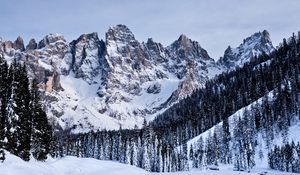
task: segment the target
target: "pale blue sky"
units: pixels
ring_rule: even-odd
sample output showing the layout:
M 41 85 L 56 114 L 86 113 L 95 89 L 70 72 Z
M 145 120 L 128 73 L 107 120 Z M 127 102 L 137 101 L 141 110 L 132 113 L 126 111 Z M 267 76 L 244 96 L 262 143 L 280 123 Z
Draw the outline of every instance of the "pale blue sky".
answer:
M 183 33 L 194 40 L 196 40 L 207 50 L 211 57 L 218 58 L 223 55 L 224 51 L 228 45 L 235 47 L 246 37 L 255 32 L 266 29 L 270 32 L 272 41 L 276 45 L 281 41 L 283 37 L 288 37 L 294 32 L 300 30 L 300 0 L 105 0 L 6 0 L 0 0 L 0 37 L 6 40 L 15 40 L 18 35 L 22 36 L 27 44 L 31 37 L 39 40 L 48 33 L 59 33 L 64 35 L 68 41 L 75 39 L 83 33 L 98 32 L 100 38 L 104 38 L 105 34 L 109 27 L 118 24 L 126 24 L 132 31 L 138 40 L 145 41 L 150 37 L 166 46 L 178 38 Z

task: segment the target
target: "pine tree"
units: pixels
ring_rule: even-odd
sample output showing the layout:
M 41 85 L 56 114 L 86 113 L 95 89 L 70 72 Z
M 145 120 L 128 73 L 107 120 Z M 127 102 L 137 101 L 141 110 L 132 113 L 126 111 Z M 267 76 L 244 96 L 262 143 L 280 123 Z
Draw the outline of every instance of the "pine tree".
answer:
M 204 155 L 205 150 L 204 149 L 204 144 L 203 139 L 204 138 L 200 137 L 196 144 L 197 149 L 196 153 L 195 164 L 197 165 L 194 165 L 198 168 L 202 168 L 204 165 L 205 153 Z
M 235 121 L 235 125 L 233 133 L 233 147 L 234 163 L 234 168 L 239 171 L 241 170 L 245 170 L 245 164 L 243 144 L 243 127 L 241 119 L 239 117 L 238 121 Z
M 131 146 L 130 147 L 131 143 L 129 139 L 128 141 L 127 139 L 126 144 L 125 159 L 125 164 L 131 164 L 132 161 L 130 160 L 132 159 L 131 154 L 131 148 L 130 150 Z
M 40 103 L 39 93 L 38 86 L 36 79 L 33 79 L 32 83 L 31 92 L 31 102 L 30 107 L 32 119 L 32 146 L 31 151 L 34 157 L 38 160 L 45 160 L 47 157 L 47 155 L 50 151 L 50 146 L 52 135 L 52 130 L 50 125 L 48 122 L 47 116 L 45 112 L 44 112 Z
M 189 155 L 189 159 L 190 161 L 194 161 L 194 151 L 192 143 L 190 146 Z
M 231 163 L 231 158 L 230 145 L 231 135 L 230 137 L 229 125 L 228 118 L 227 118 L 223 120 L 222 130 L 223 130 L 222 134 L 221 147 L 221 162 L 225 164 L 227 164 Z
M 7 126 L 6 121 L 6 112 L 7 100 L 6 96 L 8 88 L 7 83 L 7 77 L 8 69 L 6 61 L 3 58 L 1 54 L 0 55 L 0 161 L 4 162 L 5 158 L 4 148 L 7 141 L 6 134 L 7 129 L 6 126 Z
M 144 159 L 142 168 L 146 170 L 147 171 L 151 171 L 150 158 L 148 149 L 146 145 L 144 145 L 143 154 L 143 161 Z
M 183 164 L 183 171 L 188 171 L 189 170 L 188 155 L 188 151 L 187 144 L 188 143 L 184 142 L 182 147 L 183 153 L 182 152 L 183 156 L 182 158 Z
M 8 86 L 10 87 L 7 92 L 6 96 L 7 100 L 6 115 L 6 127 L 7 129 L 6 134 L 7 140 L 6 149 L 11 153 L 17 155 L 17 146 L 18 138 L 16 130 L 17 130 L 19 117 L 16 113 L 15 110 L 16 104 L 15 100 L 16 96 L 15 92 L 18 87 L 18 84 L 16 80 L 17 70 L 19 66 L 16 60 L 14 59 L 9 68 L 7 79 Z
M 30 100 L 29 81 L 27 76 L 27 72 L 26 67 L 24 64 L 22 67 L 20 64 L 18 70 L 17 68 L 17 73 L 15 76 L 15 80 L 18 84 L 18 86 L 15 90 L 15 104 L 14 109 L 19 118 L 18 125 L 17 129 L 16 130 L 18 139 L 17 150 L 17 155 L 18 155 L 24 160 L 29 161 L 30 157 L 31 131 L 31 118 L 29 104 L 30 106 Z
M 134 141 L 132 145 L 131 143 L 132 157 L 132 163 L 130 163 L 134 166 L 138 166 L 137 153 L 138 150 L 136 149 L 138 149 L 135 142 Z
M 0 58 L 0 105 L 1 103 L 0 120 L 1 124 L 0 131 L 0 154 L 2 153 L 1 148 L 5 147 L 10 152 L 20 157 L 27 162 L 30 158 L 30 151 L 32 151 L 34 157 L 39 160 L 44 160 L 49 152 L 50 150 L 52 131 L 48 121 L 46 113 L 42 109 L 41 105 L 39 103 L 39 97 L 37 84 L 34 80 L 31 92 L 29 88 L 29 80 L 27 76 L 26 64 L 22 65 L 14 59 L 8 70 L 6 62 Z
M 243 124 L 243 137 L 244 141 L 243 141 L 245 146 L 244 147 L 246 153 L 246 157 L 248 170 L 250 173 L 250 169 L 252 169 L 255 165 L 255 159 L 254 161 L 255 153 L 256 134 L 255 131 L 255 120 L 254 118 L 246 108 L 244 111 L 244 118 L 242 122 Z

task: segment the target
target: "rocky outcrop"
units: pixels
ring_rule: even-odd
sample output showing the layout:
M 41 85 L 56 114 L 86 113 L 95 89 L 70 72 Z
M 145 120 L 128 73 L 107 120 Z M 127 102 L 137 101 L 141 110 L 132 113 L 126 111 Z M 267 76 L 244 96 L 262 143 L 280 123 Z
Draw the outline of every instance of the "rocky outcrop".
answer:
M 62 42 L 66 42 L 66 41 L 62 35 L 56 34 L 50 34 L 46 36 L 38 43 L 38 49 L 41 49 L 45 47 L 50 44 L 60 41 Z
M 186 36 L 182 34 L 177 40 L 167 47 L 168 52 L 170 56 L 170 59 L 168 63 L 168 69 L 173 73 L 180 79 L 182 80 L 179 87 L 173 95 L 173 101 L 184 98 L 196 89 L 202 87 L 208 79 L 208 70 L 210 66 L 216 66 L 214 60 L 210 57 L 205 49 L 203 49 L 197 41 L 193 41 Z
M 161 43 L 153 42 L 155 41 L 151 38 L 150 37 L 144 45 L 145 48 L 147 53 L 148 53 L 150 57 L 154 62 L 155 63 L 159 64 L 164 63 L 168 61 L 169 56 L 166 50 Z
M 213 60 L 214 59 L 210 58 L 206 50 L 203 49 L 199 44 L 199 43 L 188 38 L 184 35 L 181 35 L 175 42 L 170 45 L 167 49 L 170 55 L 169 69 L 174 73 L 176 74 L 179 79 L 181 79 L 186 76 L 188 72 L 190 73 L 194 72 L 195 74 L 199 74 L 197 73 L 196 73 L 200 67 L 201 66 L 205 66 L 208 62 L 212 62 Z M 202 69 L 202 70 L 207 68 L 204 67 L 200 68 Z
M 147 93 L 149 93 L 152 94 L 150 93 L 157 94 L 161 92 L 161 84 L 160 84 L 156 82 L 157 83 L 155 83 L 151 85 L 147 88 Z
M 13 45 L 13 48 L 16 50 L 24 51 L 25 50 L 24 43 L 23 39 L 19 36 L 15 41 Z
M 26 51 L 33 50 L 37 49 L 37 44 L 35 40 L 36 39 L 31 39 L 26 47 Z
M 71 42 L 71 50 L 73 59 L 71 65 L 72 63 L 72 70 L 74 71 L 76 78 L 82 78 L 88 82 L 93 83 L 95 77 L 100 73 L 101 69 L 103 66 L 103 60 L 105 52 L 105 43 L 101 40 L 99 40 L 97 33 L 92 33 L 90 34 L 85 34 L 81 35 L 78 39 Z
M 241 44 L 236 48 L 231 48 L 230 46 L 225 50 L 224 55 L 219 61 L 219 64 L 224 66 L 228 69 L 232 69 L 236 67 L 237 66 L 241 66 L 245 63 L 250 61 L 250 59 L 263 53 L 269 54 L 270 53 L 274 50 L 268 31 L 264 30 L 263 32 L 258 32 L 249 37 L 245 39 L 244 40 L 242 44 Z
M 1 43 L 2 47 L 1 45 L 1 50 L 8 55 L 11 56 L 14 54 L 13 43 L 14 42 L 9 41 L 5 41 Z
M 139 95 L 142 89 L 141 86 L 144 83 L 153 80 L 157 78 L 150 59 L 149 55 L 145 51 L 144 47 L 136 40 L 133 34 L 126 26 L 122 25 L 118 25 L 110 28 L 106 34 L 106 52 L 105 59 L 108 64 L 107 72 L 107 77 L 104 79 L 105 87 L 101 88 L 99 93 L 102 94 L 106 93 L 108 98 L 119 99 L 114 97 L 114 95 L 120 95 L 114 92 L 121 91 L 126 92 L 121 95 L 126 99 L 130 98 L 125 96 L 125 93 L 132 95 Z M 110 102 L 114 102 L 114 100 L 110 100 Z

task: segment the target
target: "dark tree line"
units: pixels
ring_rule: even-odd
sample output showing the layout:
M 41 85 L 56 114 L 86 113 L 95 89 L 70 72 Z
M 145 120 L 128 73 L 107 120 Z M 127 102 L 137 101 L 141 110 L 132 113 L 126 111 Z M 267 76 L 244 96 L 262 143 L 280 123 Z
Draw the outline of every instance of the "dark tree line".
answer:
M 297 145 L 293 142 L 290 143 L 288 143 L 280 147 L 279 146 L 275 146 L 268 155 L 268 159 L 270 167 L 270 168 L 282 171 L 298 173 L 300 173 L 300 145 L 298 141 Z
M 20 157 L 24 160 L 29 161 L 31 153 L 37 160 L 45 160 L 50 150 L 49 148 L 52 132 L 51 127 L 48 123 L 47 115 L 43 110 L 41 105 L 39 102 L 39 93 L 37 84 L 34 79 L 30 89 L 30 85 L 25 64 L 23 65 L 15 60 L 13 60 L 9 67 L 7 63 L 1 55 L 0 60 L 0 123 L 0 148 L 1 160 L 5 160 L 4 153 L 4 149 Z
M 102 160 L 111 160 L 139 167 L 151 172 L 170 172 L 186 170 L 189 168 L 187 164 L 188 159 L 187 156 L 187 147 L 174 148 L 173 145 L 168 145 L 164 144 L 160 137 L 154 132 L 154 130 L 145 123 L 143 129 L 126 130 L 110 131 L 101 131 L 76 134 L 72 134 L 66 133 L 57 137 L 56 147 L 53 151 L 54 157 L 59 156 L 71 155 L 79 157 L 91 157 Z
M 283 83 L 282 85 L 267 94 L 259 100 L 243 109 L 241 113 L 235 115 L 231 120 L 236 119 L 230 123 L 232 123 L 232 131 L 228 131 L 229 126 L 226 118 L 221 125 L 216 125 L 212 135 L 210 132 L 205 139 L 201 138 L 192 145 L 190 152 L 190 158 L 193 162 L 193 168 L 201 168 L 207 165 L 213 165 L 218 166 L 218 163 L 229 164 L 233 164 L 235 170 L 242 171 L 250 171 L 255 165 L 255 155 L 258 155 L 261 159 L 264 157 L 261 146 L 262 142 L 270 152 L 276 135 L 282 138 L 283 144 L 287 143 L 288 138 L 287 134 L 288 130 L 292 123 L 292 120 L 298 115 L 297 111 L 300 107 L 300 103 L 296 99 L 299 95 L 299 91 L 295 94 L 295 87 L 288 83 Z M 281 108 L 277 108 L 279 103 L 281 103 Z M 284 107 L 288 105 L 293 107 L 288 108 Z M 262 138 L 258 138 L 258 134 L 260 134 Z

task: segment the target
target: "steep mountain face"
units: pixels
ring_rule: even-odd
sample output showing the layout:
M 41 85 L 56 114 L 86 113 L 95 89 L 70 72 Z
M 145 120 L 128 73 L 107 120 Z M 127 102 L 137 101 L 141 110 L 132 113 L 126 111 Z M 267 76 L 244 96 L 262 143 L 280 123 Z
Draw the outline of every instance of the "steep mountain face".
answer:
M 264 52 L 269 53 L 273 48 L 267 32 L 257 33 L 247 39 L 236 49 L 227 50 L 223 58 L 217 62 L 209 56 L 206 50 L 201 47 L 199 43 L 190 39 L 183 34 L 167 48 L 150 38 L 145 42 L 139 42 L 131 31 L 123 24 L 109 28 L 104 41 L 99 39 L 97 33 L 83 34 L 79 38 L 68 43 L 61 34 L 49 34 L 37 43 L 33 38 L 25 48 L 22 37 L 19 36 L 15 42 L 7 41 L 0 41 L 0 52 L 10 64 L 13 58 L 27 64 L 30 78 L 36 78 L 44 95 L 44 104 L 49 117 L 60 126 L 64 128 L 72 128 L 74 132 L 85 131 L 92 129 L 112 129 L 140 127 L 144 119 L 151 120 L 159 113 L 164 111 L 173 104 L 191 94 L 194 90 L 203 86 L 207 80 L 224 71 L 248 61 L 254 55 Z
M 71 68 L 74 73 L 76 78 L 81 78 L 86 81 L 90 84 L 95 83 L 98 81 L 93 79 L 97 76 L 102 73 L 101 72 L 103 65 L 103 59 L 105 52 L 105 43 L 101 40 L 99 40 L 97 33 L 93 33 L 89 34 L 85 34 L 81 35 L 78 39 L 70 43 L 72 58 L 71 62 L 67 62 L 70 67 L 69 72 Z
M 109 71 L 107 71 L 107 77 L 105 81 L 105 86 L 102 87 L 98 92 L 100 96 L 108 96 L 108 103 L 114 103 L 117 101 L 121 101 L 126 100 L 130 101 L 130 95 L 138 95 L 142 93 L 141 85 L 147 82 L 152 81 L 157 79 L 157 72 L 151 62 L 149 55 L 145 51 L 145 47 L 136 40 L 131 32 L 125 25 L 119 25 L 110 29 L 106 34 L 106 49 L 107 53 L 105 59 L 107 60 Z
M 236 67 L 237 66 L 241 66 L 245 63 L 249 61 L 252 57 L 257 56 L 263 53 L 269 54 L 270 53 L 274 50 L 268 31 L 264 30 L 263 32 L 258 32 L 249 37 L 245 39 L 244 40 L 242 44 L 241 44 L 236 48 L 231 48 L 229 45 L 228 47 L 225 51 L 224 55 L 219 61 L 220 64 L 224 66 L 228 69 L 232 69 Z
M 173 73 L 180 79 L 182 80 L 179 85 L 177 90 L 173 94 L 173 100 L 181 99 L 187 96 L 192 93 L 195 89 L 199 88 L 204 85 L 204 84 L 208 79 L 208 72 L 212 67 L 216 67 L 214 60 L 208 55 L 207 51 L 202 48 L 199 43 L 188 38 L 184 35 L 180 35 L 179 39 L 166 48 L 169 54 L 170 58 L 168 64 L 168 69 Z

